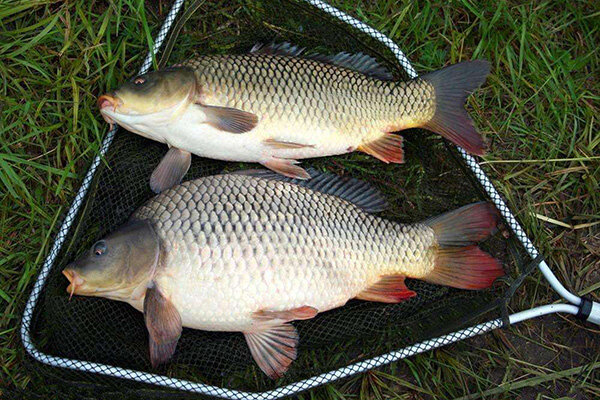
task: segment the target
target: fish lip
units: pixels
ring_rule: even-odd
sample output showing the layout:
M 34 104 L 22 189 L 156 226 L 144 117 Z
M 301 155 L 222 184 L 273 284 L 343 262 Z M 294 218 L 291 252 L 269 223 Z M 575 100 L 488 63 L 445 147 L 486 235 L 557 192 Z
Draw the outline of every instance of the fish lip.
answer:
M 82 294 L 81 286 L 83 285 L 85 281 L 77 275 L 75 271 L 67 267 L 61 273 L 69 280 L 69 284 L 66 290 L 70 295 L 69 300 L 75 294 Z
M 104 94 L 98 97 L 97 102 L 97 106 L 99 107 L 101 115 L 102 115 L 105 121 L 111 125 L 111 129 L 115 123 L 114 119 L 109 115 L 116 113 L 118 107 L 122 106 L 123 103 L 122 100 L 117 97 L 115 91 L 110 93 Z
M 111 93 L 104 94 L 98 97 L 97 102 L 97 104 L 101 111 L 106 108 L 112 106 L 114 112 L 115 110 L 116 112 L 117 107 L 123 104 L 122 103 L 122 102 L 118 97 L 115 92 L 109 92 Z
M 74 274 L 72 270 L 68 267 L 62 271 L 62 274 L 70 281 L 68 282 L 72 282 L 74 278 Z

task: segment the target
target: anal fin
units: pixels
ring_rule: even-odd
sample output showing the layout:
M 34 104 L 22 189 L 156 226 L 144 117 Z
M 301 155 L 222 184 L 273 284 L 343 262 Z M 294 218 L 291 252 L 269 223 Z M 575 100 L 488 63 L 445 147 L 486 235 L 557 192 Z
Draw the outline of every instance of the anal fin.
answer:
M 358 150 L 371 155 L 386 163 L 404 163 L 403 140 L 402 136 L 390 133 L 384 133 L 383 136 L 373 141 L 363 144 L 358 147 Z
M 358 299 L 369 301 L 388 303 L 398 303 L 415 296 L 417 293 L 407 288 L 405 284 L 405 277 L 401 275 L 387 275 L 381 277 L 381 279 L 375 284 L 361 292 L 355 297 Z
M 150 186 L 154 193 L 159 193 L 175 185 L 179 184 L 191 165 L 191 153 L 174 147 L 171 147 L 167 153 L 153 172 L 150 178 Z
M 276 158 L 274 157 L 266 161 L 261 162 L 261 164 L 270 169 L 285 176 L 298 179 L 310 179 L 311 177 L 306 170 L 296 165 L 299 161 L 291 159 Z

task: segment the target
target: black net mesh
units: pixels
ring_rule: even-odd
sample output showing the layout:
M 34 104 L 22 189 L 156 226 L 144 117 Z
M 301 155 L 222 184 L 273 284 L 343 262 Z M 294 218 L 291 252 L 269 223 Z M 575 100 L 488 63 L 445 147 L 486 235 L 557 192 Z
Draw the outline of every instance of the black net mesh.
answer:
M 135 209 L 152 196 L 148 183 L 149 176 L 166 151 L 166 147 L 120 129 L 94 177 L 89 191 L 52 269 L 34 312 L 31 333 L 33 343 L 41 352 L 70 359 L 90 361 L 239 390 L 262 391 L 300 380 L 492 318 L 498 318 L 508 286 L 505 281 L 497 283 L 493 290 L 477 292 L 462 291 L 410 280 L 406 284 L 419 295 L 401 304 L 381 304 L 353 300 L 342 308 L 320 314 L 314 319 L 295 323 L 301 338 L 299 356 L 285 377 L 277 382 L 269 380 L 254 363 L 241 334 L 184 330 L 172 362 L 160 369 L 152 369 L 149 362 L 147 333 L 141 313 L 126 304 L 98 298 L 77 297 L 70 301 L 66 292 L 67 282 L 60 272 L 65 266 L 95 241 L 125 221 Z M 257 42 L 289 42 L 327 53 L 342 51 L 369 53 L 385 63 L 399 80 L 408 78 L 389 50 L 382 44 L 304 3 L 283 0 L 208 2 L 203 4 L 182 27 L 181 34 L 168 40 L 172 48 L 167 64 L 171 64 L 199 54 L 244 52 Z M 434 135 L 423 131 L 404 131 L 406 160 L 405 165 L 386 165 L 366 155 L 355 153 L 339 157 L 306 160 L 302 166 L 313 166 L 371 181 L 385 193 L 391 206 L 383 216 L 405 222 L 419 221 L 471 202 L 484 199 L 480 186 L 467 169 L 463 168 L 456 151 Z M 106 394 L 124 390 L 123 381 L 98 375 L 36 365 L 48 375 L 79 389 Z M 508 275 L 517 276 L 519 260 L 526 259 L 516 241 L 498 235 L 483 246 L 504 262 Z M 187 179 L 213 174 L 225 169 L 240 169 L 242 165 L 194 157 Z M 144 397 L 167 396 L 171 389 L 128 382 L 127 391 Z

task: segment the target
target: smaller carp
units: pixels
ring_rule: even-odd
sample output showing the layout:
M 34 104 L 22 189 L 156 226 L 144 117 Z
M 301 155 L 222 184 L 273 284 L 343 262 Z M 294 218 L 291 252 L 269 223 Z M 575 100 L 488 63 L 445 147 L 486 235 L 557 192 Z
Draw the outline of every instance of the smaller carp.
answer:
M 105 120 L 111 124 L 117 123 L 132 132 L 167 145 L 171 148 L 150 177 L 150 186 L 157 193 L 180 182 L 190 165 L 191 154 L 227 161 L 256 162 L 287 177 L 309 179 L 309 174 L 298 165 L 298 160 L 361 151 L 388 163 L 403 163 L 403 137 L 393 133 L 410 128 L 422 127 L 439 134 L 473 154 L 482 155 L 485 150 L 484 142 L 464 108 L 466 97 L 483 83 L 490 70 L 489 62 L 481 60 L 462 62 L 405 82 L 393 80 L 391 74 L 370 57 L 363 54 L 305 55 L 302 49 L 285 43 L 266 47 L 256 46 L 249 54 L 203 56 L 189 60 L 170 68 L 141 75 L 112 92 L 99 97 L 98 105 Z

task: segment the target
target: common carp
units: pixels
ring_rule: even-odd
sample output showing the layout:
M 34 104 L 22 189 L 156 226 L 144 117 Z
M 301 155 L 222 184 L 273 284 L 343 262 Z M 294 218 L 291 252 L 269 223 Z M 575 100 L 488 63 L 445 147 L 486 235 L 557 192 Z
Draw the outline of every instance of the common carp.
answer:
M 367 55 L 342 53 L 332 56 L 304 55 L 303 49 L 285 43 L 280 45 L 256 46 L 247 54 L 201 56 L 166 69 L 138 76 L 115 91 L 98 97 L 98 105 L 105 120 L 111 124 L 116 123 L 137 134 L 166 144 L 171 148 L 150 177 L 150 186 L 157 193 L 180 182 L 190 165 L 191 154 L 227 161 L 258 162 L 270 169 L 290 177 L 307 179 L 310 175 L 297 164 L 299 159 L 335 155 L 356 151 L 365 152 L 387 163 L 403 163 L 402 137 L 393 133 L 409 128 L 422 127 L 438 133 L 471 153 L 479 155 L 484 154 L 485 144 L 463 107 L 467 96 L 484 82 L 490 68 L 487 61 L 479 60 L 459 63 L 405 82 L 395 81 L 390 73 Z
M 322 312 L 343 306 L 351 298 L 395 304 L 417 295 L 404 284 L 405 276 L 463 289 L 488 288 L 503 272 L 500 262 L 477 247 L 476 243 L 488 237 L 496 230 L 497 212 L 488 203 L 476 203 L 420 223 L 405 225 L 373 215 L 385 208 L 385 201 L 378 191 L 364 182 L 313 171 L 311 181 L 291 180 L 269 171 L 252 171 L 207 177 L 185 182 L 157 195 L 136 211 L 125 225 L 92 246 L 89 252 L 62 270 L 70 282 L 67 291 L 72 294 L 95 296 L 126 302 L 143 312 L 150 339 L 150 358 L 153 366 L 168 361 L 174 352 L 183 327 L 205 330 L 243 332 L 253 357 L 262 370 L 272 378 L 281 377 L 296 357 L 298 333 L 290 321 L 309 319 Z

